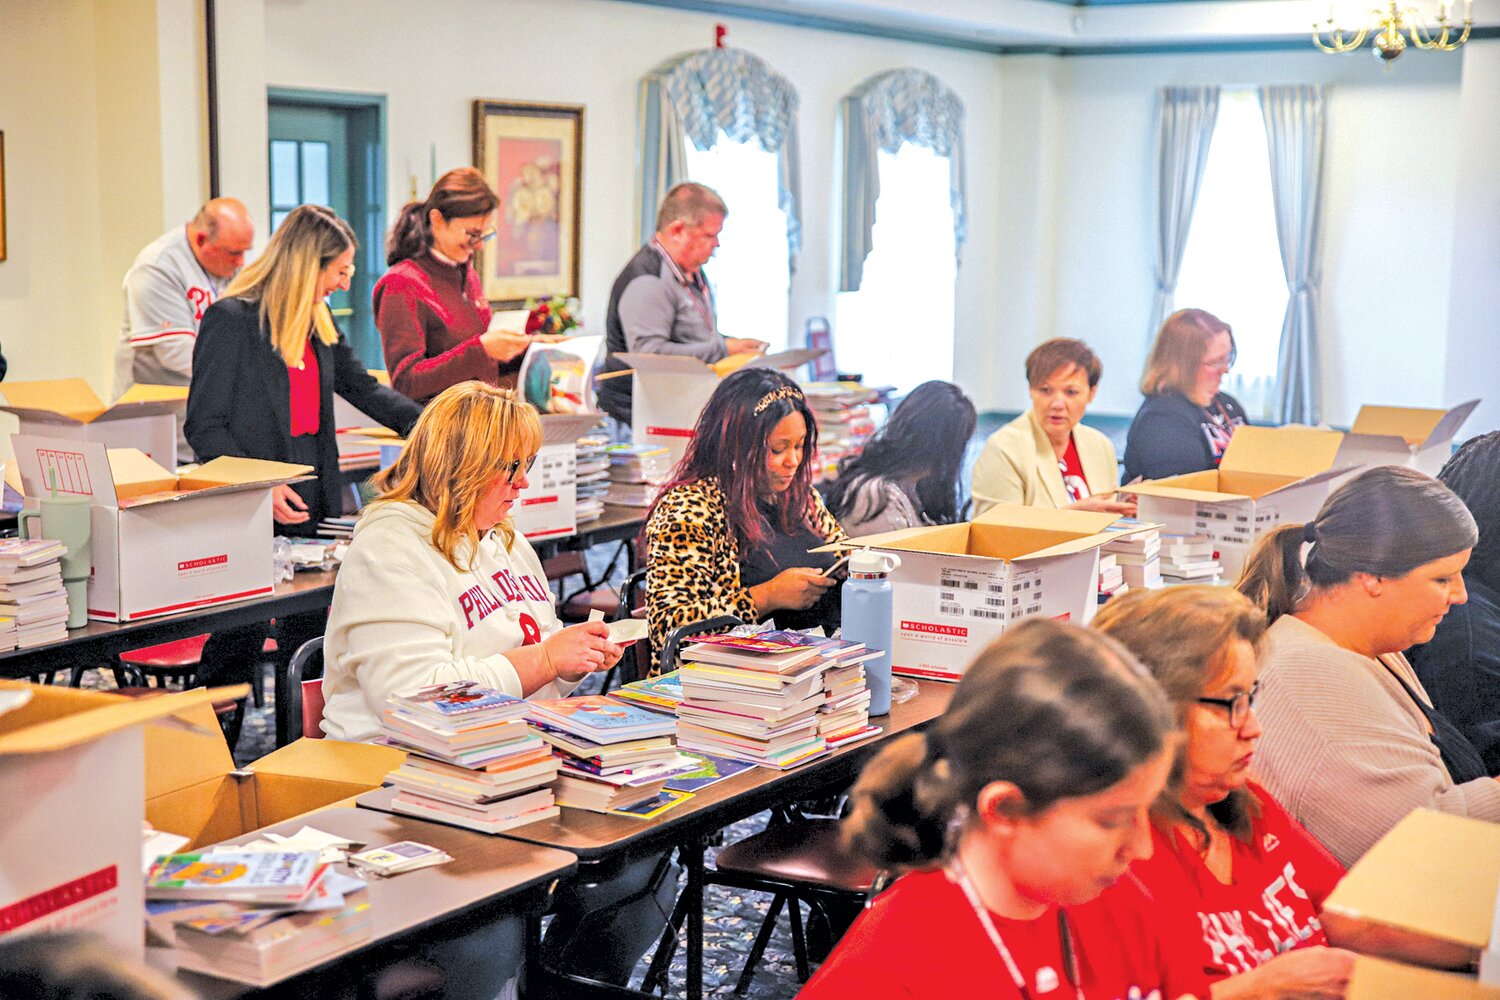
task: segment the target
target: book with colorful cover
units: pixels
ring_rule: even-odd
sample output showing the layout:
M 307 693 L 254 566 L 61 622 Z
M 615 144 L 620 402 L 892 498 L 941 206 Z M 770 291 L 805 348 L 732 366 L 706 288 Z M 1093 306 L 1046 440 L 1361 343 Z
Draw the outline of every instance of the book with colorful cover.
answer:
M 254 912 L 184 921 L 175 926 L 176 958 L 179 967 L 219 978 L 260 986 L 269 986 L 318 964 L 371 934 L 374 926 L 372 905 L 362 896 L 335 910 L 273 914 L 269 920 Z
M 595 742 L 610 744 L 653 736 L 670 736 L 673 731 L 672 721 L 657 713 L 600 694 L 570 698 L 529 701 L 530 718 L 539 723 L 573 734 L 581 735 Z
M 752 763 L 704 753 L 688 753 L 681 756 L 694 758 L 700 762 L 695 770 L 682 772 L 668 779 L 665 788 L 682 792 L 693 792 L 744 771 L 755 767 Z
M 613 697 L 620 699 L 650 710 L 673 712 L 683 696 L 680 671 L 674 670 L 668 673 L 623 685 L 613 693 Z
M 480 686 L 475 681 L 457 681 L 451 683 L 432 685 L 391 695 L 390 703 L 409 709 L 445 718 L 465 716 L 492 710 L 509 708 L 517 718 L 525 713 L 525 701 L 508 694 Z
M 319 851 L 287 852 L 264 852 L 220 850 L 164 855 L 152 865 L 144 880 L 147 899 L 211 899 L 276 903 L 300 901 L 310 894 L 330 868 L 321 861 Z
M 692 793 L 664 788 L 653 797 L 631 805 L 608 810 L 610 813 L 644 819 L 654 818 L 693 797 Z

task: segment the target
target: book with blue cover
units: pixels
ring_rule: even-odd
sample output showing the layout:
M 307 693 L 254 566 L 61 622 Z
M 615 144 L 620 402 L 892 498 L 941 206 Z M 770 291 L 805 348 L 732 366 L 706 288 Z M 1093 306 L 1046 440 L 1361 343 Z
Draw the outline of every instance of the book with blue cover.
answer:
M 536 700 L 528 702 L 530 718 L 541 724 L 584 737 L 596 743 L 608 744 L 654 736 L 670 736 L 674 731 L 674 719 L 601 694 L 571 698 Z
M 411 710 L 448 718 L 470 716 L 483 712 L 493 712 L 498 716 L 512 715 L 519 717 L 525 714 L 526 702 L 509 694 L 479 686 L 477 682 L 465 680 L 423 687 L 394 695 L 390 699 L 391 703 Z

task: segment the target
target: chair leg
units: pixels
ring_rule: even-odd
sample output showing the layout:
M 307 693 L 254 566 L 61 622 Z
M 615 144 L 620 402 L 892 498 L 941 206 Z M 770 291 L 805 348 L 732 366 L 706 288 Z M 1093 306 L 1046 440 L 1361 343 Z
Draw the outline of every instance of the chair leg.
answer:
M 806 982 L 810 975 L 807 945 L 804 934 L 799 900 L 793 896 L 789 901 L 789 912 L 791 924 L 793 947 L 797 973 L 800 982 Z
M 677 942 L 687 915 L 687 893 L 680 893 L 668 924 L 664 929 L 641 986 L 642 993 L 656 993 L 659 987 L 664 987 L 668 970 L 677 946 Z
M 734 995 L 742 995 L 748 990 L 749 985 L 767 946 L 778 916 L 787 898 L 784 894 L 779 893 L 774 896 L 759 930 L 751 950 L 734 989 Z

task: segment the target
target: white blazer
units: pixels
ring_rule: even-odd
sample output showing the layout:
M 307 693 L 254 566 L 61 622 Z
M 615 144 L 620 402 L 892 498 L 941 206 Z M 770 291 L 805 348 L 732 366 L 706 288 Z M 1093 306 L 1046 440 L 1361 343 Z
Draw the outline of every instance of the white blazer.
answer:
M 1052 445 L 1030 409 L 988 437 L 975 466 L 972 487 L 974 513 L 978 514 L 997 503 L 1056 508 L 1067 507 L 1070 502 Z M 1095 494 L 1117 488 L 1119 484 L 1118 464 L 1112 443 L 1103 433 L 1079 423 L 1072 432 L 1090 491 Z

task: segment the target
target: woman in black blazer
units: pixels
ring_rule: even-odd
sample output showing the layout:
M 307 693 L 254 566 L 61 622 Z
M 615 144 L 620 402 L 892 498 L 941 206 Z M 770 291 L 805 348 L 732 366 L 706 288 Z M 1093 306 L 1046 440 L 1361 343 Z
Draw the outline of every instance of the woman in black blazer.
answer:
M 293 211 L 272 236 L 262 256 L 233 279 L 223 296 L 205 312 L 195 343 L 185 433 L 200 462 L 227 455 L 312 465 L 317 479 L 273 489 L 273 515 L 278 533 L 311 536 L 322 519 L 342 513 L 333 403 L 334 392 L 403 436 L 420 415 L 421 406 L 377 382 L 361 365 L 333 323 L 325 296 L 348 287 L 357 243 L 350 227 L 327 207 L 303 205 Z M 248 680 L 268 633 L 268 622 L 214 632 L 200 655 L 199 679 L 204 685 Z M 278 618 L 278 647 L 287 657 L 309 639 L 321 634 L 327 617 L 321 610 Z
M 354 270 L 355 237 L 347 224 L 326 207 L 305 205 L 294 210 L 276 231 L 262 256 L 237 276 L 221 298 L 205 312 L 195 343 L 185 433 L 200 461 L 228 455 L 313 465 L 317 480 L 275 489 L 273 512 L 280 533 L 313 535 L 320 520 L 342 513 L 333 402 L 335 392 L 366 414 L 404 435 L 420 413 L 420 406 L 370 377 L 334 324 L 324 299 L 333 291 L 347 289 Z

